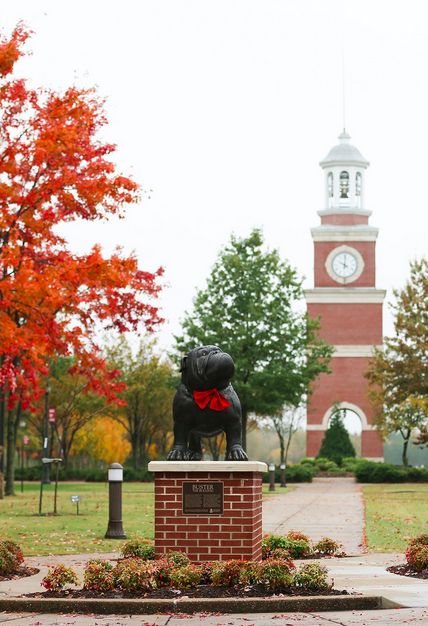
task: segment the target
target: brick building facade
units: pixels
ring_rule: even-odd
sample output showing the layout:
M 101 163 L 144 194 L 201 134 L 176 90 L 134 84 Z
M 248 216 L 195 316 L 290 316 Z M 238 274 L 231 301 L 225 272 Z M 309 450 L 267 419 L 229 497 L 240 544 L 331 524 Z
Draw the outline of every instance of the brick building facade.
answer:
M 307 412 L 307 456 L 312 457 L 317 455 L 329 421 L 336 408 L 352 410 L 360 419 L 362 427 L 362 456 L 378 460 L 383 459 L 383 443 L 372 423 L 373 414 L 368 397 L 368 386 L 364 374 L 374 347 L 382 345 L 382 308 L 386 291 L 376 288 L 376 243 L 378 229 L 369 224 L 370 211 L 364 208 L 364 186 L 366 170 L 369 164 L 356 147 L 349 143 L 350 137 L 344 130 L 339 137 L 339 142 L 320 163 L 325 175 L 325 208 L 317 212 L 321 219 L 321 224 L 311 230 L 314 246 L 314 288 L 305 290 L 308 314 L 321 319 L 320 336 L 336 348 L 331 363 L 332 374 L 323 374 L 315 381 Z

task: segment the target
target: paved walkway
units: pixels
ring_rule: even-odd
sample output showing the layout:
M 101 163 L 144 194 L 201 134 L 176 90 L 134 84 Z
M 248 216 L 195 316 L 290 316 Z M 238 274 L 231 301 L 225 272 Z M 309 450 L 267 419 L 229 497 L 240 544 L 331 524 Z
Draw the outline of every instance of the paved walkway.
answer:
M 265 532 L 271 532 L 277 534 L 284 534 L 290 530 L 298 530 L 308 534 L 310 538 L 316 541 L 325 536 L 330 537 L 342 543 L 347 554 L 351 555 L 360 554 L 364 551 L 363 539 L 364 519 L 364 508 L 360 485 L 355 482 L 354 478 L 315 478 L 312 483 L 299 483 L 293 486 L 293 491 L 281 494 L 279 486 L 276 492 L 265 499 L 263 506 L 263 527 Z
M 168 615 L 128 616 L 101 616 L 30 614 L 0 614 L 0 624 L 10 626 L 371 626 L 396 626 L 400 625 L 419 626 L 428 626 L 428 610 L 422 609 L 405 609 L 400 610 L 337 612 L 316 613 L 304 614 L 300 613 L 274 614 L 218 615 L 172 616 Z

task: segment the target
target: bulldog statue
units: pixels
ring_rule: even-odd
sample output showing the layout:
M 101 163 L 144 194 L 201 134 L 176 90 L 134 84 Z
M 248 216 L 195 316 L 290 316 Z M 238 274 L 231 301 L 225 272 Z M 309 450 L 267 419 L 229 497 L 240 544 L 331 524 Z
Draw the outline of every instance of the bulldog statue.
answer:
M 230 382 L 235 369 L 232 357 L 216 346 L 209 345 L 193 349 L 181 361 L 181 383 L 178 388 L 173 401 L 174 435 L 174 444 L 166 460 L 202 460 L 201 437 L 211 437 L 225 432 L 227 445 L 225 459 L 231 461 L 244 461 L 249 459 L 242 447 L 242 422 L 240 401 Z

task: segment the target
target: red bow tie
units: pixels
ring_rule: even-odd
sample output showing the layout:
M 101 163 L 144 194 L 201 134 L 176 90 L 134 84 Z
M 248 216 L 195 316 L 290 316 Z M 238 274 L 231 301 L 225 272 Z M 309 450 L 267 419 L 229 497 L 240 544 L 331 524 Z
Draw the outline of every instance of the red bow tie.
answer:
M 212 389 L 199 391 L 199 390 L 193 391 L 193 396 L 195 401 L 199 408 L 204 409 L 209 405 L 209 408 L 216 411 L 221 411 L 225 409 L 231 405 L 231 404 L 224 396 L 220 394 L 217 388 Z

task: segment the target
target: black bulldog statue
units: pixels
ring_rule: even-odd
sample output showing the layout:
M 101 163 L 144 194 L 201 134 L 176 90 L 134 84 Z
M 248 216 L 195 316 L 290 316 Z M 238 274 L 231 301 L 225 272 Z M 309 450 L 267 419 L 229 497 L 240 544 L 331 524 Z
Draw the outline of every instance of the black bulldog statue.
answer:
M 230 382 L 234 372 L 234 364 L 230 355 L 222 351 L 219 347 L 210 345 L 193 349 L 181 360 L 181 383 L 178 388 L 173 401 L 174 435 L 174 444 L 166 459 L 173 461 L 202 460 L 201 437 L 210 437 L 225 432 L 227 444 L 225 460 L 234 461 L 244 461 L 249 459 L 242 447 L 242 425 L 240 401 Z

